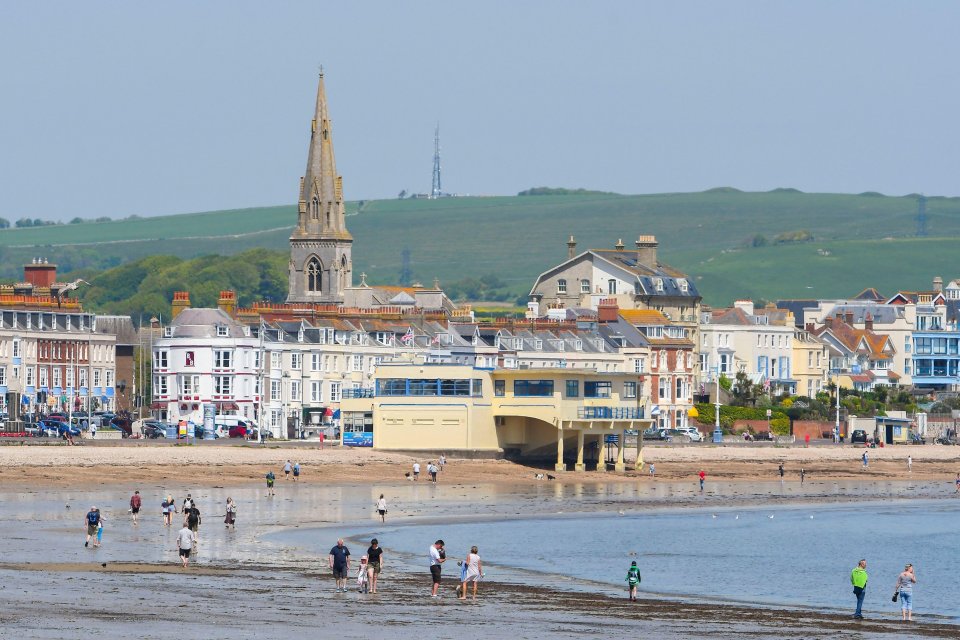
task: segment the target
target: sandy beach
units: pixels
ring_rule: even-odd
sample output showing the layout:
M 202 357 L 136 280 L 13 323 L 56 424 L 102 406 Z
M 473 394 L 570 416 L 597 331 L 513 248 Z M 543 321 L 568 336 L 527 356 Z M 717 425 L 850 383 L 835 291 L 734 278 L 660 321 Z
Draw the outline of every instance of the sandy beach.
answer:
M 416 455 L 328 446 L 324 448 L 296 443 L 276 445 L 220 444 L 175 445 L 132 441 L 98 443 L 88 441 L 79 446 L 4 443 L 0 448 L 0 486 L 41 483 L 45 486 L 89 486 L 174 480 L 195 484 L 238 485 L 261 481 L 268 469 L 279 470 L 286 460 L 298 461 L 303 468 L 303 482 L 377 484 L 402 482 L 416 460 L 422 464 L 424 482 L 427 461 L 436 460 L 437 452 Z M 783 462 L 787 479 L 797 479 L 802 467 L 808 480 L 825 479 L 952 480 L 960 470 L 960 447 L 932 445 L 866 449 L 849 445 L 779 446 L 764 444 L 717 446 L 707 445 L 645 445 L 642 453 L 646 464 L 654 463 L 658 480 L 687 480 L 704 470 L 709 478 L 737 482 L 778 479 L 778 465 Z M 489 459 L 462 459 L 450 454 L 442 478 L 444 483 L 481 482 L 488 483 L 537 484 L 536 473 L 553 475 L 551 482 L 625 482 L 650 481 L 648 465 L 638 473 L 629 464 L 626 473 L 595 471 L 556 473 L 552 467 Z M 864 470 L 860 456 L 867 450 L 870 465 Z M 907 457 L 912 456 L 912 472 L 907 469 Z

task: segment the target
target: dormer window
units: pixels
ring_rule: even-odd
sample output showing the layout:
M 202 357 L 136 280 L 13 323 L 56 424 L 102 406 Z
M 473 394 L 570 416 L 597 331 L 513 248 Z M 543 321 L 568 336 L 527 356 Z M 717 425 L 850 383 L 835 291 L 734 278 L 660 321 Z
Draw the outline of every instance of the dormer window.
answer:
M 656 338 L 662 338 L 663 334 L 663 326 L 651 326 L 646 328 L 646 333 L 647 337 Z
M 302 343 L 304 340 L 304 332 L 302 328 L 298 330 L 298 334 L 297 339 L 298 337 L 298 342 Z
M 164 327 L 164 337 L 165 337 L 169 338 L 173 336 L 173 327 Z
M 663 292 L 664 290 L 664 283 L 662 278 L 655 278 L 654 281 L 655 288 L 657 292 Z
M 228 327 L 224 325 L 217 325 L 216 332 L 217 337 L 228 337 L 229 334 Z
M 522 338 L 515 338 L 514 341 L 514 349 L 519 350 L 523 349 L 523 342 Z
M 575 342 L 575 350 L 580 351 L 584 350 L 583 349 L 583 343 L 581 339 L 577 339 Z
M 686 279 L 681 278 L 677 280 L 677 284 L 679 289 L 682 293 L 688 293 L 688 283 Z
M 542 350 L 543 346 L 543 341 L 540 339 L 536 339 L 534 344 L 537 351 Z

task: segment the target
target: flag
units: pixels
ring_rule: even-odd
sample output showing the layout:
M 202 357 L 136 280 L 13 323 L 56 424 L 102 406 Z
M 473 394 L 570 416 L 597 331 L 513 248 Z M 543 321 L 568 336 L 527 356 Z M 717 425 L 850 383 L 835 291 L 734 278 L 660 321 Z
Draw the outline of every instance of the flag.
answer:
M 411 326 L 401 339 L 401 341 L 404 345 L 409 346 L 413 342 L 414 338 L 414 333 Z
M 651 409 L 650 415 L 653 417 L 653 416 L 657 416 L 659 415 L 661 411 L 659 405 L 653 405 Z

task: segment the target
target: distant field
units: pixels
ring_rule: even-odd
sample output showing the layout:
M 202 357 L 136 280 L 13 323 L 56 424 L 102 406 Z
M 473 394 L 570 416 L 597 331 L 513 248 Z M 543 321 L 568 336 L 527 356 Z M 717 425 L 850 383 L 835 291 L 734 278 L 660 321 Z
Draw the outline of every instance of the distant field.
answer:
M 445 283 L 491 272 L 506 282 L 519 295 L 529 288 L 537 274 L 566 257 L 566 237 L 573 232 L 580 248 L 611 247 L 621 238 L 629 249 L 638 234 L 657 235 L 663 259 L 695 276 L 707 303 L 724 304 L 737 297 L 767 298 L 850 295 L 869 285 L 883 289 L 927 287 L 933 275 L 954 278 L 952 257 L 960 234 L 960 198 L 930 198 L 927 204 L 930 238 L 914 238 L 916 198 L 873 195 L 805 194 L 789 190 L 760 193 L 714 190 L 702 193 L 629 196 L 602 195 L 456 198 L 436 200 L 387 200 L 366 202 L 358 214 L 358 202 L 348 207 L 348 226 L 355 237 L 355 272 L 366 271 L 369 281 L 394 284 L 399 277 L 402 250 L 409 248 L 413 277 L 429 284 L 435 276 Z M 23 261 L 39 254 L 58 261 L 66 271 L 89 272 L 152 254 L 170 254 L 185 257 L 212 254 L 231 254 L 257 246 L 284 251 L 296 216 L 294 206 L 280 206 L 120 221 L 0 231 L 0 273 L 6 280 L 16 276 Z M 760 234 L 771 244 L 778 233 L 807 230 L 816 240 L 796 245 L 750 247 L 752 237 Z

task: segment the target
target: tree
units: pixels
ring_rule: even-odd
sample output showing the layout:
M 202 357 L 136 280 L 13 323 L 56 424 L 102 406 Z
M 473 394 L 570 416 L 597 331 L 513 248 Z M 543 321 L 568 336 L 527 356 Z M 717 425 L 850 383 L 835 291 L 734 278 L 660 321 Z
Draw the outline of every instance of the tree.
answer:
M 719 386 L 723 389 L 728 392 L 731 390 L 732 384 L 731 380 L 722 372 L 719 379 Z
M 5 229 L 10 227 L 10 221 L 5 218 L 0 218 L 0 229 Z
M 23 228 L 35 226 L 33 220 L 28 218 L 20 218 L 15 223 L 16 228 Z
M 763 391 L 760 385 L 753 384 L 745 372 L 740 371 L 736 374 L 736 378 L 732 390 L 733 399 L 732 404 L 736 406 L 755 406 L 757 400 Z
M 107 222 L 111 222 L 111 218 L 107 216 L 102 216 L 95 219 L 95 222 L 100 223 Z
M 77 217 L 76 217 L 71 220 L 70 219 L 70 224 L 80 224 L 84 222 L 83 218 Z

